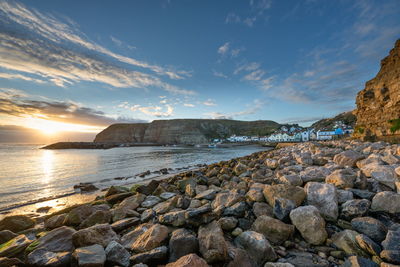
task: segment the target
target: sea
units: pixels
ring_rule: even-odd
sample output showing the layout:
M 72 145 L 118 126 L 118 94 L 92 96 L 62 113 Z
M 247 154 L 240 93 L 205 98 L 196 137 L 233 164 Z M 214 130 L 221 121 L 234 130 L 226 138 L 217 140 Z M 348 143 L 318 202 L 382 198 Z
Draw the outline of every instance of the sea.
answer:
M 171 146 L 125 147 L 102 150 L 77 149 L 55 150 L 49 150 L 39 149 L 44 145 L 10 144 L 0 144 L 0 212 L 29 204 L 79 193 L 73 186 L 82 183 L 92 183 L 101 190 L 112 185 L 128 185 L 160 176 L 159 171 L 165 168 L 169 169 L 169 173 L 178 173 L 183 171 L 197 168 L 202 164 L 208 164 L 243 156 L 259 151 L 268 149 L 258 146 L 238 146 L 226 148 L 190 147 Z M 150 170 L 151 175 L 140 177 L 142 173 Z

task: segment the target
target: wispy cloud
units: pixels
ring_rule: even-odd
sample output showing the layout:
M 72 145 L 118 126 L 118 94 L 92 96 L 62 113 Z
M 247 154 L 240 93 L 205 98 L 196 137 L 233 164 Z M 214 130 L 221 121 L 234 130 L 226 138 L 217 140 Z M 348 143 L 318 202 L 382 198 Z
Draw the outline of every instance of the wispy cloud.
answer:
M 217 105 L 215 101 L 216 100 L 211 99 L 207 99 L 207 100 L 203 102 L 203 105 L 210 106 L 216 106 Z
M 214 119 L 232 119 L 243 116 L 248 115 L 254 114 L 261 110 L 264 105 L 265 105 L 264 101 L 263 101 L 259 99 L 255 99 L 249 106 L 248 104 L 249 107 L 243 110 L 236 112 L 230 113 L 214 112 L 210 112 L 203 114 L 207 117 Z
M 182 89 L 163 81 L 159 77 L 119 66 L 105 57 L 110 57 L 120 63 L 125 63 L 134 67 L 152 71 L 157 75 L 166 76 L 172 79 L 182 79 L 191 75 L 191 72 L 162 67 L 117 54 L 91 41 L 78 31 L 76 26 L 69 21 L 63 22 L 50 15 L 45 14 L 33 9 L 29 9 L 16 2 L 0 1 L 0 20 L 5 27 L 0 29 L 0 67 L 11 70 L 39 75 L 60 86 L 81 81 L 92 81 L 104 83 L 116 87 L 157 87 L 174 94 L 183 94 L 194 95 L 194 91 Z M 90 52 L 84 52 L 83 48 Z M 91 51 L 99 54 L 95 55 Z
M 213 75 L 217 77 L 224 78 L 228 78 L 227 75 L 226 75 L 221 72 L 217 72 L 219 71 L 212 70 Z
M 222 55 L 225 55 L 229 50 L 230 43 L 228 42 L 225 43 L 221 46 L 218 48 L 217 52 Z
M 195 107 L 195 105 L 190 103 L 184 103 L 183 106 L 188 107 L 193 107 L 191 108 Z
M 167 104 L 163 107 L 159 106 L 147 106 L 135 105 L 131 107 L 130 108 L 131 111 L 139 111 L 147 115 L 158 117 L 169 117 L 173 115 L 174 108 L 171 105 Z
M 250 0 L 249 3 L 249 9 L 246 15 L 239 16 L 236 12 L 230 12 L 225 19 L 225 23 L 228 24 L 242 24 L 252 28 L 255 23 L 255 22 L 261 18 L 266 18 L 265 15 L 265 11 L 271 8 L 272 6 L 272 0 Z
M 91 108 L 85 107 L 80 104 L 71 101 L 41 100 L 36 96 L 29 95 L 20 90 L 5 88 L 0 88 L 0 115 L 21 118 L 34 118 L 66 123 L 81 124 L 100 126 L 106 126 L 113 123 L 120 122 L 136 122 L 140 120 L 117 117 L 105 114 L 106 113 Z
M 34 78 L 32 78 L 28 76 L 20 74 L 4 73 L 0 73 L 0 78 L 7 79 L 18 79 L 26 81 L 34 82 L 37 83 L 42 84 L 46 83 L 46 81 Z

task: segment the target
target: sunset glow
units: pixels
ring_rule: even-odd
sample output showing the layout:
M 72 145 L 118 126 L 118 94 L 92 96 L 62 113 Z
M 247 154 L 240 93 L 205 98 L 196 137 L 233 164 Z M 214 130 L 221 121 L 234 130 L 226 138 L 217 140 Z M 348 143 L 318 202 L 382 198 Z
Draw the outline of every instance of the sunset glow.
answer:
M 35 129 L 46 135 L 54 135 L 60 132 L 75 132 L 96 133 L 100 131 L 105 127 L 87 125 L 67 123 L 47 120 L 38 118 L 30 118 L 24 121 L 26 122 L 22 125 L 25 127 Z

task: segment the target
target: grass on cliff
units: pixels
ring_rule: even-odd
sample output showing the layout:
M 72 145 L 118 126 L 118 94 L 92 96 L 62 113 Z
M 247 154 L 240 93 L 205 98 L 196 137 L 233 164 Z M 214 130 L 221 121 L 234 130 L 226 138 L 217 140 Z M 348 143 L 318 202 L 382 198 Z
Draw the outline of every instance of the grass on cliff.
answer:
M 390 130 L 393 135 L 396 131 L 400 130 L 400 118 L 397 119 L 389 120 L 389 123 L 391 123 L 391 127 Z

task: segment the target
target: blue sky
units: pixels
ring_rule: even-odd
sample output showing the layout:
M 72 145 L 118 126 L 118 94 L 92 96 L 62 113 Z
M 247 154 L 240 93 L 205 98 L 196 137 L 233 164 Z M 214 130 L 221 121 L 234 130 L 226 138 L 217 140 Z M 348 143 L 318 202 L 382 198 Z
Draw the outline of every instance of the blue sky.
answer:
M 273 0 L 181 1 L 175 0 L 143 1 L 6 1 L 0 0 L 0 125 L 14 125 L 40 129 L 58 126 L 42 123 L 48 121 L 89 126 L 84 131 L 94 131 L 111 123 L 180 118 L 231 118 L 241 120 L 274 120 L 281 123 L 299 123 L 306 126 L 315 120 L 353 109 L 357 92 L 363 88 L 366 81 L 374 77 L 379 69 L 379 63 L 400 36 L 400 4 L 398 0 L 374 1 L 370 0 L 342 1 L 315 0 L 301 1 L 287 0 L 283 1 Z M 71 127 L 77 132 L 83 129 Z

